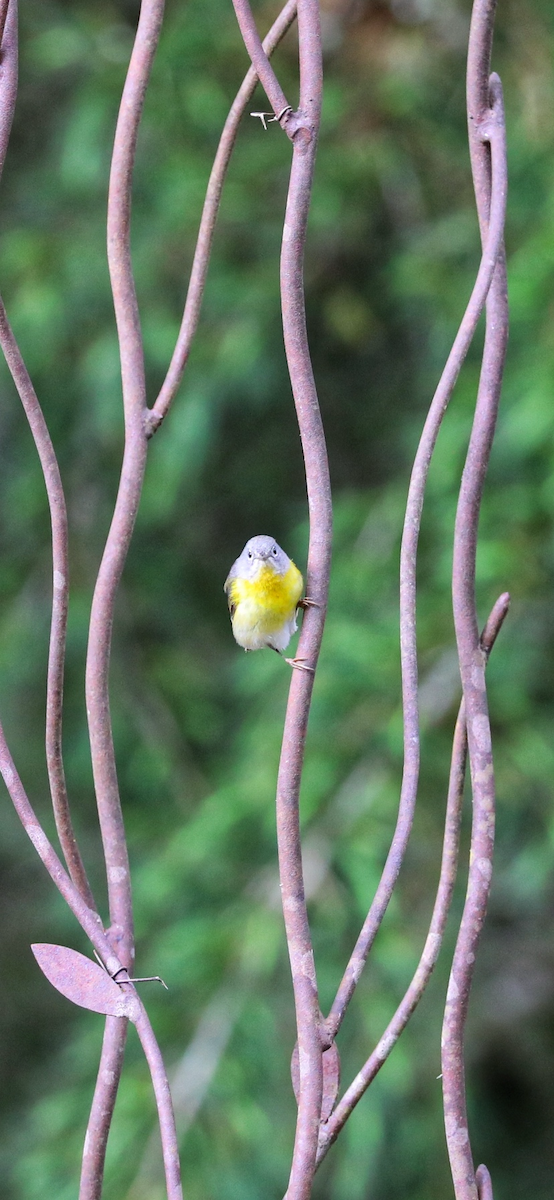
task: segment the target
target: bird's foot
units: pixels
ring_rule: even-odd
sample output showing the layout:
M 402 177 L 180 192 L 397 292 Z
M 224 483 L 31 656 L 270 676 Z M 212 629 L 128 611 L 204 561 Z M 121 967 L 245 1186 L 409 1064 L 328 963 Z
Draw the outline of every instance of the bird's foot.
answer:
M 311 673 L 315 673 L 315 668 L 307 664 L 305 660 L 297 658 L 286 658 L 285 660 L 291 667 Z
M 306 609 L 312 607 L 321 607 L 319 603 L 309 597 L 305 597 L 299 601 L 297 607 L 305 610 Z

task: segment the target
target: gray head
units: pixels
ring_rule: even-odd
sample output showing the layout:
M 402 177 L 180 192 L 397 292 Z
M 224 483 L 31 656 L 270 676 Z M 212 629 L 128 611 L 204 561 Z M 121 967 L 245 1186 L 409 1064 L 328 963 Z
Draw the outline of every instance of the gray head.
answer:
M 284 575 L 291 565 L 291 560 L 274 539 L 267 535 L 257 535 L 249 540 L 243 550 L 232 569 L 232 575 L 255 576 L 262 565 L 271 565 L 277 574 Z

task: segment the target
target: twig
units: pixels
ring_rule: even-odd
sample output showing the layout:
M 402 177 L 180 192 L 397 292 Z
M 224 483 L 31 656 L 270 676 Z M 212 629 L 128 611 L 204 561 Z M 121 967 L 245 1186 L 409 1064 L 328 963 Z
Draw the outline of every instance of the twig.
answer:
M 108 200 L 108 259 L 119 342 L 126 441 L 115 509 L 99 571 L 92 604 L 86 667 L 86 698 L 94 782 L 107 871 L 108 893 L 111 923 L 110 935 L 118 947 L 125 967 L 131 968 L 134 957 L 132 902 L 128 857 L 117 777 L 109 703 L 109 669 L 113 621 L 117 591 L 131 539 L 141 493 L 148 444 L 144 424 L 146 397 L 143 347 L 130 251 L 130 226 L 132 177 L 140 119 L 163 16 L 164 0 L 143 0 L 134 44 L 119 111 L 112 158 Z M 127 1027 L 126 1020 L 120 1019 L 104 1040 L 96 1089 L 85 1144 L 90 1156 L 81 1180 L 80 1200 L 100 1200 L 105 1147 L 113 1113 Z M 178 1154 L 174 1137 L 169 1151 L 164 1141 L 164 1164 L 169 1196 L 180 1195 Z M 166 1129 L 174 1125 L 167 1079 L 161 1085 L 159 1075 L 164 1066 L 157 1065 L 158 1078 L 152 1076 L 160 1113 Z
M 86 670 L 86 695 L 93 770 L 100 824 L 107 867 L 110 914 L 114 935 L 121 940 L 122 953 L 127 966 L 131 966 L 133 957 L 133 922 L 128 859 L 117 779 L 109 705 L 109 666 L 115 601 L 134 526 L 144 474 L 147 446 L 143 425 L 145 399 L 144 356 L 130 252 L 130 221 L 132 174 L 140 119 L 147 85 L 161 27 L 164 0 L 143 0 L 136 37 L 122 97 L 115 137 L 108 198 L 108 259 L 120 349 L 125 427 L 125 447 L 118 495 L 92 602 Z
M 0 43 L 2 42 L 10 0 L 0 0 Z M 14 4 L 14 12 L 16 12 L 16 4 Z M 2 47 L 2 56 L 3 58 L 4 47 Z
M 460 825 L 467 754 L 467 734 L 465 716 L 465 705 L 462 698 L 455 728 L 450 772 L 440 876 L 434 908 L 424 948 L 412 980 L 401 1002 L 374 1050 L 343 1096 L 326 1124 L 321 1129 L 318 1156 L 318 1166 L 338 1136 L 346 1121 L 388 1057 L 423 995 L 437 961 L 449 911 L 457 870 Z M 496 603 L 481 635 L 481 646 L 487 661 L 508 611 L 510 597 L 505 592 Z
M 483 657 L 476 634 L 475 562 L 480 505 L 496 421 L 507 339 L 508 322 L 505 263 L 501 252 L 487 299 L 485 345 L 474 420 L 461 485 L 455 527 L 453 573 L 453 606 L 461 676 L 467 715 L 468 745 L 473 798 L 471 853 L 467 894 L 453 960 L 443 1026 L 442 1049 L 443 1094 L 447 1142 L 456 1200 L 478 1200 L 478 1190 L 472 1158 L 465 1098 L 464 1057 L 464 1030 L 476 953 L 485 916 L 492 873 L 495 817 L 495 789 L 490 727 Z M 498 101 L 501 91 L 498 75 L 489 76 L 495 0 L 475 0 L 470 31 L 467 89 L 469 136 L 474 185 L 482 239 L 486 236 L 491 200 L 491 150 L 494 154 L 494 134 L 498 132 Z
M 71 821 L 62 754 L 62 726 L 63 688 L 68 599 L 67 517 L 65 499 L 57 459 L 39 402 L 8 320 L 2 299 L 0 297 L 0 344 L 26 414 L 41 464 L 49 505 L 52 535 L 53 580 L 52 609 L 47 682 L 46 719 L 46 756 L 54 816 L 61 848 L 71 877 L 89 907 L 96 908 Z
M 61 863 L 36 817 L 16 769 L 0 723 L 0 770 L 18 816 L 53 881 L 90 940 L 110 976 L 114 977 L 125 970 L 102 927 L 98 914 L 90 910 Z M 175 1126 L 167 1077 L 159 1049 L 142 1003 L 132 984 L 123 979 L 120 986 L 133 993 L 135 1008 L 135 1023 L 150 1069 L 159 1114 L 168 1193 L 168 1200 L 181 1200 L 182 1195 L 179 1178 L 179 1164 Z M 109 1061 L 113 1064 L 122 1053 L 123 1045 L 115 1025 L 121 1026 L 122 1019 L 113 1019 L 114 1039 L 108 1047 Z M 106 1124 L 101 1119 L 95 1132 L 99 1141 L 106 1136 Z M 88 1172 L 84 1173 L 86 1186 L 96 1187 L 97 1179 L 87 1180 Z
M 478 1194 L 479 1200 L 494 1200 L 493 1195 L 491 1176 L 486 1166 L 482 1163 L 477 1169 L 475 1178 L 478 1190 Z
M 310 524 L 307 582 L 308 595 L 317 603 L 305 613 L 297 656 L 313 671 L 293 671 L 285 721 L 277 787 L 277 829 L 284 918 L 292 973 L 298 1034 L 300 1087 L 297 1127 L 287 1200 L 305 1200 L 310 1194 L 315 1165 L 322 1096 L 322 1042 L 316 977 L 303 885 L 299 819 L 299 792 L 309 711 L 327 604 L 331 549 L 332 507 L 326 446 L 308 346 L 304 305 L 303 262 L 306 230 L 321 108 L 322 74 L 320 25 L 318 0 L 298 0 L 298 15 L 300 68 L 300 101 L 298 115 L 302 123 L 293 141 L 293 154 L 281 253 L 281 287 L 285 349 L 298 420 L 305 464 Z
M 46 755 L 52 803 L 59 840 L 70 875 L 90 908 L 95 908 L 94 902 L 71 822 L 62 755 L 62 725 L 63 687 L 68 597 L 67 518 L 64 494 L 57 459 L 40 405 L 0 297 L 0 344 L 27 417 L 41 465 L 47 494 L 52 528 L 53 592 L 47 683 L 46 714 Z M 18 45 L 17 28 L 17 0 L 0 8 L 0 26 L 2 41 L 0 59 L 0 174 L 4 163 L 12 123 L 17 91 Z
M 144 1053 L 148 1063 L 156 1100 L 161 1136 L 163 1158 L 168 1200 L 182 1200 L 182 1190 L 180 1172 L 179 1153 L 174 1113 L 166 1070 L 160 1051 L 144 1006 L 142 1004 L 140 1015 L 135 1023 Z
M 18 77 L 18 13 L 17 0 L 0 0 L 0 176 L 3 170 L 12 125 L 17 93 Z
M 123 969 L 123 965 L 104 931 L 98 914 L 90 909 L 66 871 L 41 826 L 28 798 L 8 747 L 2 725 L 0 723 L 0 771 L 17 814 L 28 836 L 55 885 L 89 938 L 101 961 L 111 976 Z
M 409 488 L 403 532 L 400 569 L 400 622 L 404 728 L 404 767 L 398 817 L 391 845 L 376 894 L 336 995 L 327 1023 L 330 1035 L 335 1036 L 341 1024 L 389 902 L 404 856 L 412 826 L 419 778 L 419 754 L 418 673 L 416 631 L 416 565 L 423 500 L 431 461 L 441 424 L 484 306 L 502 244 L 506 201 L 506 168 L 502 97 L 500 93 L 494 97 L 494 123 L 490 133 L 493 156 L 493 188 L 490 223 L 477 278 L 457 335 L 432 401 L 415 457 Z
M 0 724 L 0 771 L 20 820 L 53 881 L 89 938 L 108 973 L 113 977 L 124 971 L 123 965 L 113 951 L 109 938 L 102 928 L 98 915 L 89 909 L 61 863 L 38 821 L 23 787 L 5 740 L 3 729 Z M 134 997 L 135 1023 L 150 1069 L 159 1115 L 168 1194 L 168 1200 L 181 1200 L 181 1193 L 177 1140 L 168 1082 L 161 1054 L 142 1003 L 132 984 L 122 979 L 121 988 L 131 991 Z M 113 1042 L 107 1048 L 107 1060 L 113 1064 L 122 1053 L 124 1045 L 119 1035 L 121 1019 L 112 1019 Z M 98 1141 L 106 1137 L 106 1123 L 100 1118 L 97 1130 Z M 85 1186 L 97 1187 L 97 1179 L 86 1180 L 88 1172 L 83 1171 Z
M 235 979 L 222 985 L 208 1002 L 199 1020 L 196 1030 L 178 1063 L 171 1070 L 171 1089 L 177 1129 L 181 1141 L 195 1119 L 221 1061 L 240 1012 L 244 1005 L 245 997 L 253 982 L 249 975 L 246 986 Z M 158 1150 L 157 1130 L 149 1136 L 125 1200 L 138 1200 L 152 1195 L 157 1168 Z
M 265 49 L 262 44 L 250 6 L 249 0 L 233 0 L 233 5 L 243 40 L 258 78 L 263 87 L 276 116 L 283 113 L 284 128 L 287 128 L 289 114 L 292 110 L 272 67 Z
M 84 1144 L 82 1158 L 79 1195 L 81 1199 L 100 1196 L 102 1191 L 105 1159 L 108 1137 L 123 1065 L 125 1046 L 125 1039 L 121 1035 L 122 1018 L 108 1016 L 106 1020 L 100 1061 L 104 1068 L 98 1072 Z M 106 1113 L 110 1114 L 110 1119 L 106 1120 Z
M 255 90 L 259 78 L 252 66 L 246 76 L 234 100 L 224 126 L 209 179 L 191 271 L 182 321 L 178 337 L 167 374 L 154 405 L 148 411 L 145 419 L 147 436 L 152 436 L 157 430 L 167 414 L 182 379 L 189 355 L 191 343 L 198 325 L 210 255 L 223 185 L 242 115 Z M 296 0 L 288 0 L 263 42 L 263 47 L 269 58 L 293 22 L 296 14 Z

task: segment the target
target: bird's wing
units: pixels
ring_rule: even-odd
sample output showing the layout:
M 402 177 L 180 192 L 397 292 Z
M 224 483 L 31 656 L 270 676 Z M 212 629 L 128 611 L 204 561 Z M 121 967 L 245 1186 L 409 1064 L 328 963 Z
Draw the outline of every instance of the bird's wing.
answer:
M 233 569 L 232 567 L 224 585 L 224 591 L 227 596 L 228 605 L 231 618 L 234 616 L 236 609 L 236 604 L 233 600 L 231 594 L 231 589 L 233 580 L 234 578 Z

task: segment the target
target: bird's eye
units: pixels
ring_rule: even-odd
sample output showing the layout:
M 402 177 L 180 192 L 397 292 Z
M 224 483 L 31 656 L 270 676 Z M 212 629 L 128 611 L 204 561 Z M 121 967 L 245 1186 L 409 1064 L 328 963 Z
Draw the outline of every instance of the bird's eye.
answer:
M 252 559 L 253 556 L 252 551 L 248 551 L 248 558 L 251 559 Z
M 274 546 L 272 548 L 272 554 L 275 556 L 277 556 L 277 548 L 278 547 Z

